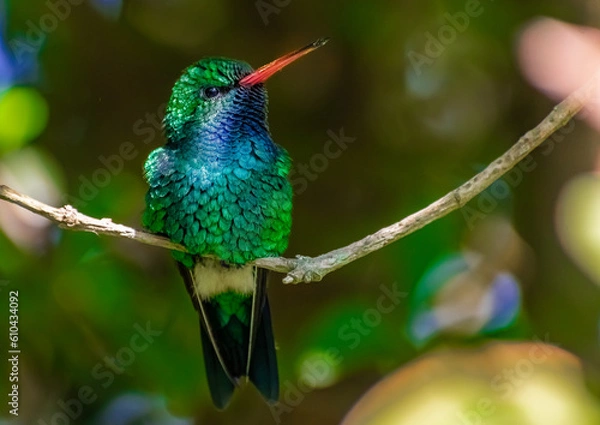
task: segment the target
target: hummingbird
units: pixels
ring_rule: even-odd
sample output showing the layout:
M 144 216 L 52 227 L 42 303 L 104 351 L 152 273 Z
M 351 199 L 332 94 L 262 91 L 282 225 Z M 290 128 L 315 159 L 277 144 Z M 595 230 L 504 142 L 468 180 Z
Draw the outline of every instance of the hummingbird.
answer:
M 246 62 L 220 57 L 206 57 L 186 68 L 174 85 L 162 122 L 167 144 L 151 152 L 144 165 L 144 175 L 149 187 L 142 221 L 145 228 L 184 246 L 188 252 L 172 252 L 200 320 L 200 330 L 207 380 L 212 399 L 218 410 L 227 407 L 235 390 L 245 378 L 252 382 L 268 403 L 276 403 L 279 397 L 279 378 L 267 291 L 267 271 L 250 264 L 258 258 L 280 256 L 286 249 L 291 228 L 292 190 L 288 177 L 292 162 L 287 151 L 272 140 L 267 120 L 267 94 L 264 83 L 271 76 L 293 62 L 325 44 L 329 40 L 323 38 L 277 59 L 255 70 Z

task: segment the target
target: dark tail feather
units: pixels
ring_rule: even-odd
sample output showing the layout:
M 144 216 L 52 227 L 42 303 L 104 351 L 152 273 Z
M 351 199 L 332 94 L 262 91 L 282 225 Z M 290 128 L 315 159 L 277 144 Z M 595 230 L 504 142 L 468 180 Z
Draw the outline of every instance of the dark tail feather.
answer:
M 223 410 L 228 405 L 235 388 L 230 378 L 221 365 L 206 330 L 205 330 L 201 319 L 201 336 L 207 380 L 213 402 L 218 409 Z
M 271 403 L 277 402 L 279 395 L 279 387 L 278 370 L 274 342 L 271 319 L 268 300 L 265 298 L 260 321 L 258 327 L 249 369 L 249 379 L 256 387 L 267 401 Z
M 201 333 L 207 379 L 214 404 L 218 409 L 223 409 L 227 406 L 240 378 L 246 374 L 246 366 L 248 358 L 249 332 L 249 326 L 241 322 L 235 317 L 231 317 L 225 326 L 220 326 L 219 318 L 222 314 L 222 307 L 217 301 L 211 300 L 200 301 L 200 313 Z M 247 297 L 244 308 L 249 314 L 252 307 L 252 297 Z
M 244 323 L 232 316 L 226 324 L 221 323 L 222 311 L 218 301 L 214 299 L 200 301 L 195 294 L 191 271 L 178 262 L 180 272 L 183 277 L 192 301 L 200 316 L 201 335 L 207 379 L 214 404 L 218 409 L 224 409 L 228 404 L 242 376 L 247 376 L 268 402 L 275 403 L 279 396 L 278 371 L 269 305 L 266 296 L 267 271 L 263 269 L 256 269 L 256 289 L 253 295 L 246 298 L 242 307 L 250 319 L 250 323 Z

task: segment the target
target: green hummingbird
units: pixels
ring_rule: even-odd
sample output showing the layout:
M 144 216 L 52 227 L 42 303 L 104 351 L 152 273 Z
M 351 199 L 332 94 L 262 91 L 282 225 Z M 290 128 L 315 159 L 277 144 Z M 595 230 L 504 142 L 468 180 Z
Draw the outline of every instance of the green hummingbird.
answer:
M 287 247 L 291 227 L 292 189 L 288 179 L 291 161 L 285 149 L 272 141 L 267 121 L 267 93 L 263 83 L 279 70 L 326 43 L 328 39 L 320 39 L 255 70 L 243 61 L 217 57 L 204 58 L 187 68 L 174 85 L 163 122 L 167 143 L 150 154 L 144 166 L 145 178 L 149 186 L 142 224 L 151 232 L 167 236 L 171 241 L 184 245 L 188 253 L 172 252 L 200 319 L 200 329 L 207 379 L 212 399 L 217 408 L 224 409 L 244 376 L 248 378 L 268 402 L 275 403 L 279 396 L 278 370 L 267 293 L 267 271 L 250 264 L 254 259 L 281 255 Z

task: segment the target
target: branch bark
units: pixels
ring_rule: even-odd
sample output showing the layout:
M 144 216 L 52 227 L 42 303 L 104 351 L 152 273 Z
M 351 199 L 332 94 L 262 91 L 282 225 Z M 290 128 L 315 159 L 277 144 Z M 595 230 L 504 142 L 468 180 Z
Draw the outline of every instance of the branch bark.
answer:
M 507 151 L 474 177 L 423 209 L 391 225 L 346 246 L 315 257 L 298 256 L 294 259 L 284 258 L 262 258 L 254 262 L 257 266 L 286 274 L 283 282 L 287 284 L 292 283 L 319 281 L 326 275 L 350 263 L 390 244 L 414 232 L 432 222 L 462 207 L 516 165 L 555 132 L 565 125 L 580 111 L 591 98 L 597 86 L 598 75 L 585 85 L 556 106 L 542 122 L 524 135 Z M 135 240 L 142 243 L 172 250 L 186 251 L 184 247 L 163 237 L 115 223 L 109 218 L 98 219 L 81 214 L 74 207 L 67 205 L 56 209 L 5 186 L 0 186 L 0 199 L 20 206 L 49 219 L 64 229 L 102 234 Z

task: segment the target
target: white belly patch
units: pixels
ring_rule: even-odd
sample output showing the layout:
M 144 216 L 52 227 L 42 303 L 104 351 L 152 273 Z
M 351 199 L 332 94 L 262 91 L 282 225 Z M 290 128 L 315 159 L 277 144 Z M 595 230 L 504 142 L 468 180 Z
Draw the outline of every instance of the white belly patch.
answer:
M 251 294 L 255 288 L 255 277 L 254 266 L 248 265 L 240 268 L 230 267 L 223 267 L 219 260 L 209 259 L 205 259 L 201 262 L 196 264 L 193 270 L 193 274 L 194 288 L 197 296 L 203 300 L 210 298 L 220 293 L 228 291 L 232 291 L 244 294 Z

